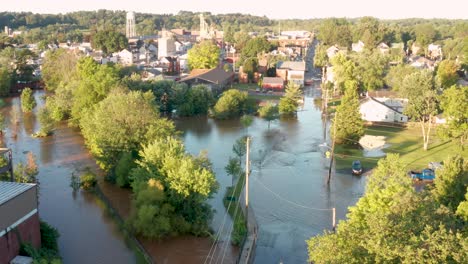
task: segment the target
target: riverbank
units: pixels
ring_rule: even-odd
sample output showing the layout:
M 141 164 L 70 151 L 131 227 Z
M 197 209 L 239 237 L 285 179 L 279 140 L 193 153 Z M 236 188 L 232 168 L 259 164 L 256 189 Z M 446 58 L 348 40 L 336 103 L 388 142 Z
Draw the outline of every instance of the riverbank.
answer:
M 381 149 L 382 153 L 382 157 L 374 157 L 366 156 L 366 152 L 360 147 L 356 146 L 337 146 L 335 151 L 336 155 L 336 159 L 335 170 L 349 171 L 353 160 L 361 160 L 364 169 L 367 170 L 374 168 L 377 164 L 378 160 L 388 153 L 398 153 L 402 159 L 407 165 L 408 170 L 416 170 L 426 168 L 429 162 L 437 161 L 438 162 L 442 161 L 450 155 L 458 153 L 464 156 L 468 156 L 468 149 L 462 151 L 458 141 L 448 140 L 443 140 L 437 137 L 435 129 L 432 129 L 431 136 L 431 140 L 427 151 L 423 150 L 423 145 L 420 127 L 415 124 L 406 128 L 402 127 L 394 127 L 381 125 L 377 126 L 369 126 L 365 128 L 365 135 L 380 136 L 385 137 L 385 147 Z

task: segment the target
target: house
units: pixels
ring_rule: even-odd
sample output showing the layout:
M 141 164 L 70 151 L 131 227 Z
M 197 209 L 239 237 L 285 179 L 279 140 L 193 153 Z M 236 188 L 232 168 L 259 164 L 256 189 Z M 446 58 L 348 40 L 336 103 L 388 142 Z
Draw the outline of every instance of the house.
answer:
M 176 49 L 175 40 L 171 38 L 163 37 L 158 40 L 158 58 L 160 58 L 170 56 L 174 56 L 176 52 Z
M 173 57 L 167 56 L 168 57 L 164 57 L 159 60 L 160 64 L 160 65 L 165 66 L 163 67 L 168 70 L 164 71 L 169 74 L 175 74 L 180 72 L 180 66 L 179 61 L 177 57 Z
M 304 84 L 305 70 L 306 69 L 304 61 L 285 61 L 283 62 L 278 62 L 276 69 L 276 73 L 277 77 L 281 77 L 284 80 L 288 82 L 291 81 L 301 86 L 305 85 Z
M 433 44 L 429 44 L 428 47 L 428 56 L 433 60 L 441 60 L 442 58 L 442 47 L 439 45 Z
M 412 56 L 414 57 L 410 57 L 409 60 L 410 66 L 420 69 L 427 69 L 434 70 L 435 68 L 435 62 L 424 57 L 420 56 Z
M 388 54 L 390 50 L 390 48 L 386 43 L 382 42 L 383 43 L 380 43 L 377 47 L 378 50 L 383 54 Z
M 352 43 L 352 51 L 358 52 L 362 52 L 364 49 L 365 44 L 360 40 L 356 43 Z
M 403 114 L 403 110 L 406 103 L 406 99 L 381 98 L 368 97 L 360 101 L 360 110 L 361 116 L 364 121 L 373 122 L 405 123 L 408 122 L 408 117 Z
M 270 90 L 281 91 L 284 89 L 284 80 L 280 77 L 264 77 L 262 83 L 262 89 Z
M 334 46 L 329 47 L 326 51 L 328 58 L 330 59 L 336 55 L 339 51 L 339 49 L 336 45 L 332 45 Z
M 41 240 L 39 219 L 38 212 L 38 196 L 36 184 L 30 184 L 11 182 L 6 182 L 0 181 L 0 263 L 8 263 L 19 254 L 21 243 L 31 243 L 32 247 L 39 248 L 41 245 Z
M 118 60 L 120 64 L 127 65 L 132 65 L 134 61 L 134 57 L 133 53 L 126 49 L 125 49 L 117 53 Z
M 226 87 L 232 83 L 234 75 L 233 71 L 227 72 L 220 68 L 215 68 L 213 69 L 196 69 L 191 71 L 190 75 L 178 81 L 180 83 L 185 83 L 190 86 L 199 85 L 199 84 L 207 86 L 211 90 L 213 94 L 219 94 L 224 91 Z

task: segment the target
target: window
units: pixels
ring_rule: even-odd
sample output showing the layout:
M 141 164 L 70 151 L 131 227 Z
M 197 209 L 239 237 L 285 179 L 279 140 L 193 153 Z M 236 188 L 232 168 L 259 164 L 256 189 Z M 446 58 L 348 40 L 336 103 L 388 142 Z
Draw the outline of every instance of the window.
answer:
M 403 121 L 403 117 L 401 117 L 400 120 Z

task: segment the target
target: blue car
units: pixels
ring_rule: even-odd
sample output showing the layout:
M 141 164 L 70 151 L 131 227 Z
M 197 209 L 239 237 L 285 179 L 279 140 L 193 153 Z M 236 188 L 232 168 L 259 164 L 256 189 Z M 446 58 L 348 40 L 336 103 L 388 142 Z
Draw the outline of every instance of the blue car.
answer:
M 432 181 L 435 179 L 435 175 L 434 170 L 430 169 L 424 169 L 421 171 L 410 171 L 411 178 L 415 180 L 423 181 Z
M 363 174 L 362 173 L 363 169 L 362 168 L 361 162 L 359 160 L 355 160 L 354 162 L 353 160 L 352 167 L 352 174 L 357 175 Z

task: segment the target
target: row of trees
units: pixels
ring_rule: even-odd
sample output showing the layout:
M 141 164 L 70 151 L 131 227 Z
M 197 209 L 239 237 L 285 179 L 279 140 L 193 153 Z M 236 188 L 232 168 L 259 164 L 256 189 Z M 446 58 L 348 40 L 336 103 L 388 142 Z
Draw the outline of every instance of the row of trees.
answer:
M 209 222 L 212 216 L 212 208 L 205 202 L 216 191 L 218 186 L 209 161 L 205 155 L 195 156 L 187 154 L 172 121 L 162 117 L 160 113 L 170 112 L 174 108 L 187 115 L 191 114 L 206 113 L 211 105 L 212 95 L 206 88 L 201 86 L 190 89 L 183 85 L 176 85 L 173 81 L 142 82 L 138 74 L 128 76 L 125 69 L 112 65 L 99 65 L 91 57 L 75 59 L 69 53 L 58 50 L 47 55 L 44 66 L 44 80 L 48 88 L 55 93 L 46 100 L 46 108 L 55 120 L 68 120 L 72 124 L 80 128 L 86 144 L 99 166 L 111 176 L 119 186 L 132 188 L 134 194 L 132 214 L 128 221 L 129 225 L 137 233 L 150 238 L 159 238 L 170 235 L 190 233 L 197 235 L 206 235 L 209 231 Z
M 340 222 L 337 227 L 336 232 L 326 232 L 307 241 L 309 252 L 309 261 L 316 263 L 413 263 L 417 262 L 432 263 L 464 263 L 468 256 L 468 238 L 466 232 L 468 220 L 468 188 L 468 162 L 458 155 L 447 159 L 444 163 L 443 169 L 437 171 L 437 176 L 433 186 L 421 191 L 415 191 L 411 179 L 407 176 L 405 166 L 396 154 L 389 154 L 386 158 L 380 160 L 377 167 L 368 180 L 365 195 L 350 209 L 346 220 Z

